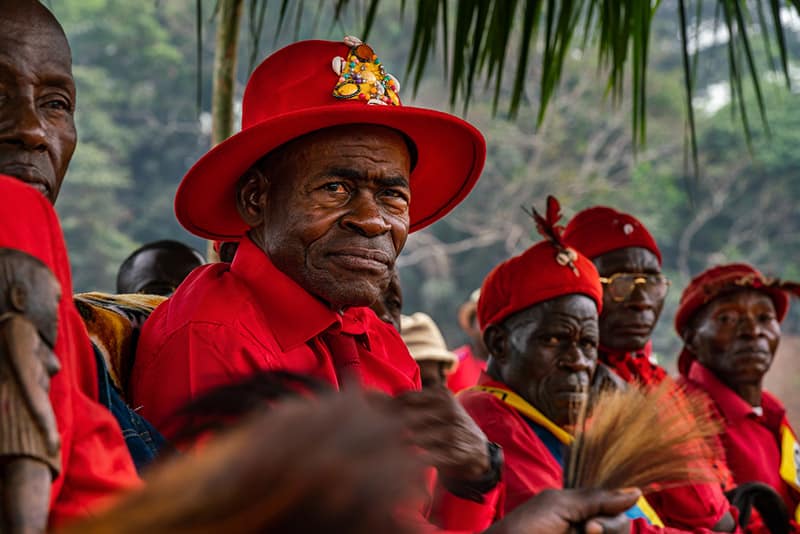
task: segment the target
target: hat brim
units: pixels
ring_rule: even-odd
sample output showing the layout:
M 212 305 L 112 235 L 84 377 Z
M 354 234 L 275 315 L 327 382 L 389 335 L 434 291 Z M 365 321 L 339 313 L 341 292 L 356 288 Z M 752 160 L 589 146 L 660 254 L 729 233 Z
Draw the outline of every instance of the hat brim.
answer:
M 213 240 L 229 240 L 241 237 L 249 229 L 238 213 L 236 202 L 236 184 L 240 177 L 256 162 L 270 152 L 291 140 L 314 131 L 334 126 L 365 124 L 380 125 L 400 131 L 414 143 L 417 151 L 417 162 L 411 174 L 410 233 L 419 230 L 433 223 L 451 211 L 470 192 L 481 174 L 487 149 L 482 134 L 467 122 L 448 114 L 423 108 L 368 105 L 356 102 L 343 102 L 331 105 L 282 114 L 247 128 L 214 147 L 189 170 L 178 188 L 175 199 L 176 216 L 183 226 L 194 235 Z

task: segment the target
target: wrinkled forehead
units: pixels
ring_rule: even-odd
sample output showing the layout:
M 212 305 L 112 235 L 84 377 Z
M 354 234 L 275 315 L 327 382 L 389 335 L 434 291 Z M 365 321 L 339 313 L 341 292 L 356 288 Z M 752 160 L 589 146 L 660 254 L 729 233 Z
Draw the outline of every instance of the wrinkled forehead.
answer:
M 767 309 L 775 314 L 775 306 L 773 301 L 768 293 L 752 288 L 732 287 L 722 291 L 710 301 L 703 305 L 693 317 L 691 323 L 698 326 L 703 322 L 710 319 L 718 310 L 732 308 L 747 309 L 751 307 L 756 307 L 760 309 Z
M 572 293 L 535 304 L 508 317 L 505 322 L 506 327 L 512 331 L 519 329 L 544 328 L 560 323 L 570 323 L 584 327 L 596 327 L 598 319 L 597 305 L 590 297 L 580 293 Z
M 622 272 L 647 273 L 659 273 L 661 269 L 658 257 L 651 251 L 642 247 L 624 247 L 597 256 L 591 260 L 597 269 L 600 276 L 610 276 L 615 273 Z

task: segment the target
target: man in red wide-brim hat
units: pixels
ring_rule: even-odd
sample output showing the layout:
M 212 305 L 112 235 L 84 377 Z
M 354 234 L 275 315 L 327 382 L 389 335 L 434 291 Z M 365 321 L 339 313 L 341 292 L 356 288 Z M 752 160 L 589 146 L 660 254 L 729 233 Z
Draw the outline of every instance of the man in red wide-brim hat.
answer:
M 267 58 L 253 73 L 244 93 L 242 131 L 207 152 L 185 176 L 174 199 L 177 218 L 193 234 L 216 241 L 241 241 L 232 262 L 198 267 L 166 302 L 155 310 L 143 328 L 131 379 L 132 402 L 168 437 L 174 437 L 183 420 L 173 415 L 180 407 L 218 385 L 229 384 L 263 370 L 285 370 L 322 380 L 338 388 L 356 386 L 396 395 L 420 389 L 419 369 L 396 330 L 383 322 L 368 308 L 386 288 L 407 235 L 443 217 L 467 195 L 479 177 L 485 158 L 485 139 L 472 125 L 445 113 L 400 105 L 398 81 L 389 73 L 371 48 L 353 37 L 342 42 L 304 41 L 287 46 Z M 417 444 L 428 451 L 438 471 L 462 493 L 477 498 L 494 487 L 501 462 L 499 452 L 445 391 L 420 393 L 403 405 Z M 428 417 L 435 417 L 443 424 L 429 425 Z
M 763 380 L 774 359 L 781 334 L 780 324 L 788 311 L 789 293 L 797 291 L 798 285 L 768 278 L 752 266 L 745 264 L 729 264 L 708 269 L 694 278 L 683 292 L 675 320 L 675 328 L 685 342 L 677 364 L 687 387 L 705 392 L 724 428 L 721 440 L 725 455 L 725 463 L 737 486 L 751 482 L 762 482 L 772 487 L 786 505 L 793 533 L 800 531 L 800 444 L 786 417 L 785 408 L 778 399 L 763 389 Z M 747 531 L 768 532 L 757 516 Z

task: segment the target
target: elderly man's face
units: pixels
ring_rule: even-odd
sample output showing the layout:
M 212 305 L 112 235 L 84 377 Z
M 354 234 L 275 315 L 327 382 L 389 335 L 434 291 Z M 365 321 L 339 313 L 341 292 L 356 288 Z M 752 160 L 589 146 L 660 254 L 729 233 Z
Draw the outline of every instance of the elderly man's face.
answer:
M 240 188 L 240 212 L 253 229 L 250 236 L 268 255 L 275 265 L 311 293 L 338 309 L 354 306 L 368 306 L 378 299 L 390 281 L 396 258 L 404 245 L 409 229 L 410 177 L 410 156 L 406 142 L 399 133 L 384 127 L 368 125 L 350 125 L 333 127 L 310 134 L 285 145 L 261 164 L 264 185 L 256 188 L 251 180 Z
M 598 314 L 594 301 L 584 295 L 572 294 L 535 305 L 510 317 L 501 325 L 492 325 L 485 331 L 485 339 L 491 355 L 489 372 L 502 381 L 556 424 L 565 426 L 576 422 L 581 404 L 588 400 L 589 386 L 597 363 L 598 329 Z
M 608 285 L 604 284 L 603 310 L 600 319 L 600 339 L 603 346 L 613 350 L 626 351 L 641 350 L 649 340 L 662 310 L 666 294 L 661 287 L 654 288 L 652 284 L 637 284 L 629 295 L 622 300 L 612 298 Z M 659 274 L 661 270 L 657 256 L 647 249 L 638 247 L 628 247 L 603 254 L 593 259 L 600 276 L 609 278 L 618 273 Z
M 62 31 L 55 21 L 38 2 L 17 2 L 0 0 L 0 8 L 3 14 L 0 24 L 0 173 L 16 177 L 40 190 L 51 202 L 55 202 L 76 144 L 77 137 L 73 117 L 75 106 L 75 88 L 72 76 L 70 50 Z
M 781 332 L 773 302 L 768 295 L 756 290 L 742 290 L 717 297 L 700 310 L 691 323 L 686 335 L 687 345 L 700 363 L 713 372 L 721 381 L 734 389 L 742 385 L 759 384 L 770 367 L 779 342 Z

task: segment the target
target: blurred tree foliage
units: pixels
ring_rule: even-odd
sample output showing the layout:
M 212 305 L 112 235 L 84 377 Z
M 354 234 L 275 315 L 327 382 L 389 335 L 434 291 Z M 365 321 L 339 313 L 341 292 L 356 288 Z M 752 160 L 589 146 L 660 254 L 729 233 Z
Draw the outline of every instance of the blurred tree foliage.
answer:
M 679 345 L 670 325 L 678 297 L 689 276 L 715 262 L 750 260 L 770 273 L 799 279 L 800 216 L 794 205 L 800 197 L 800 150 L 800 96 L 787 93 L 781 76 L 765 75 L 762 81 L 772 136 L 756 129 L 749 148 L 725 89 L 716 85 L 727 78 L 727 45 L 713 29 L 696 69 L 697 122 L 702 180 L 695 181 L 686 155 L 681 52 L 675 6 L 664 5 L 654 20 L 648 77 L 648 145 L 635 149 L 627 107 L 609 103 L 595 50 L 577 47 L 565 62 L 563 78 L 541 127 L 536 129 L 538 94 L 526 93 L 519 116 L 513 123 L 492 114 L 493 86 L 475 94 L 467 115 L 487 136 L 489 158 L 482 178 L 472 195 L 446 219 L 411 237 L 400 261 L 406 312 L 425 311 L 432 314 L 453 346 L 464 341 L 455 322 L 457 308 L 494 265 L 538 240 L 533 225 L 520 207 L 542 206 L 547 193 L 559 196 L 567 217 L 587 206 L 603 203 L 634 213 L 653 231 L 665 255 L 665 269 L 674 283 L 654 342 L 662 359 L 671 360 Z M 127 2 L 120 0 L 62 0 L 52 5 L 72 44 L 78 92 L 79 145 L 58 204 L 71 254 L 77 290 L 113 290 L 117 265 L 137 244 L 172 237 L 203 249 L 204 244 L 182 230 L 172 215 L 172 198 L 182 175 L 209 146 L 209 76 L 213 55 L 213 23 L 204 26 L 201 51 L 203 99 L 197 107 L 197 43 L 194 0 Z M 236 94 L 239 99 L 251 67 L 250 51 L 257 60 L 296 38 L 338 39 L 361 30 L 365 13 L 356 3 L 335 25 L 325 27 L 336 2 L 326 2 L 276 31 L 280 3 L 268 4 L 261 42 L 251 40 L 249 11 L 243 20 Z M 399 16 L 399 6 L 382 3 L 369 39 L 389 70 L 404 82 L 412 21 Z M 414 99 L 407 83 L 401 93 L 405 103 L 447 109 L 450 94 L 438 61 L 432 60 Z M 789 57 L 798 57 L 797 25 L 787 25 Z M 762 41 L 753 40 L 754 53 L 761 65 L 767 64 Z M 210 19 L 215 2 L 203 1 L 203 16 Z M 529 77 L 539 79 L 538 65 L 532 60 Z M 514 74 L 512 64 L 507 72 L 508 98 Z M 798 319 L 791 317 L 789 327 L 797 331 Z M 693 204 L 687 190 L 695 191 Z

